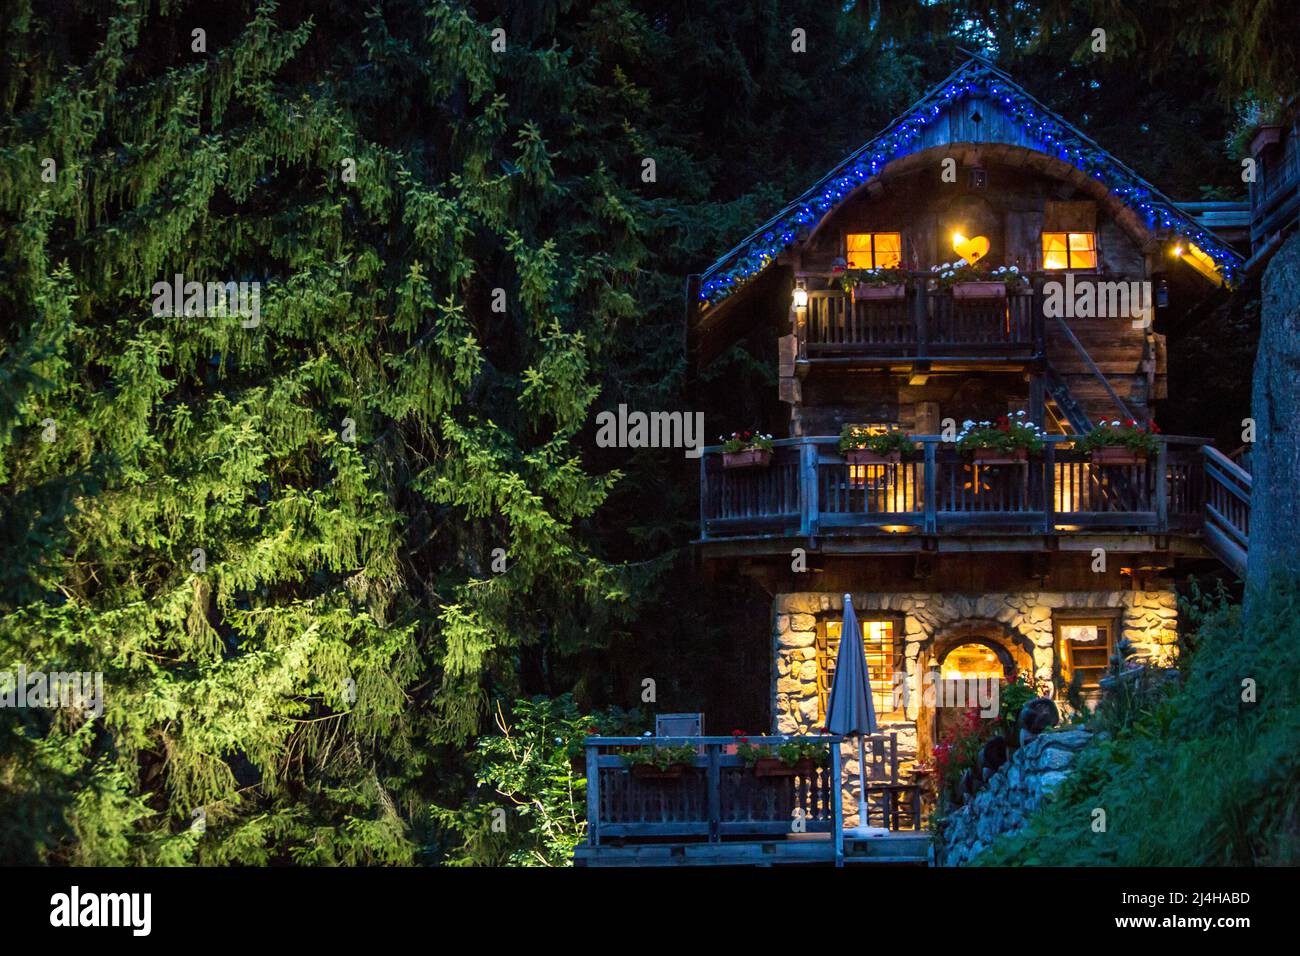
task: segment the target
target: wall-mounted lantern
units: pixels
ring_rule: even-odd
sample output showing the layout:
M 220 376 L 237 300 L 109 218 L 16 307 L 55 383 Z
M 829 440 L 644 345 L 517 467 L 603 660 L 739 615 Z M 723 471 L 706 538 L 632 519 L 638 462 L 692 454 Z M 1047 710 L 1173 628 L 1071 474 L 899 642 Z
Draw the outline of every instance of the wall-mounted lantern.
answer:
M 796 309 L 802 309 L 807 307 L 808 303 L 808 292 L 804 280 L 799 280 L 796 284 L 793 295 L 793 304 Z

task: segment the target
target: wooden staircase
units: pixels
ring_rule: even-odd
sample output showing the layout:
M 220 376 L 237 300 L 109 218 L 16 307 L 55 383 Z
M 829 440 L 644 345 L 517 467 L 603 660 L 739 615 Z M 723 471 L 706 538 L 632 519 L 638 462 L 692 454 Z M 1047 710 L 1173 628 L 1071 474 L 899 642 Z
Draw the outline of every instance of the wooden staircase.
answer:
M 1204 539 L 1210 551 L 1240 578 L 1245 579 L 1248 553 L 1252 475 L 1230 458 L 1208 444 L 1201 447 L 1205 470 Z M 1059 421 L 1067 422 L 1076 434 L 1085 434 L 1102 415 L 1095 414 L 1096 406 L 1106 398 L 1125 420 L 1134 417 L 1119 394 L 1064 320 L 1057 318 L 1055 327 L 1059 341 L 1072 347 L 1078 358 L 1072 375 L 1063 374 L 1051 358 L 1045 362 L 1044 387 L 1054 406 L 1052 410 Z M 1120 475 L 1115 485 L 1102 486 L 1096 476 L 1091 475 L 1091 493 L 1104 497 L 1125 497 L 1130 491 Z M 1081 401 L 1076 392 L 1087 377 L 1090 402 Z
M 1202 450 L 1206 480 L 1204 538 L 1211 551 L 1240 578 L 1245 578 L 1248 554 L 1252 476 L 1245 469 L 1211 446 L 1205 445 Z

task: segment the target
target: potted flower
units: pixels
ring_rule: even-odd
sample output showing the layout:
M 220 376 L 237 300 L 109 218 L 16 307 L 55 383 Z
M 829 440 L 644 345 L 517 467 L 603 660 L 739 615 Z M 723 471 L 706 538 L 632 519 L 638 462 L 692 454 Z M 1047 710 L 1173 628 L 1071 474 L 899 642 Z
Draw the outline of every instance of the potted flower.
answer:
M 826 766 L 829 762 L 829 754 L 823 745 L 791 740 L 787 737 L 781 737 L 782 743 L 772 746 L 754 745 L 747 737 L 737 737 L 737 755 L 741 757 L 747 767 L 753 769 L 756 777 L 779 777 L 811 774 L 817 767 Z
M 993 281 L 1001 281 L 1004 285 L 1006 292 L 1012 295 L 1023 294 L 1029 291 L 1031 283 L 1028 277 L 1021 273 L 1017 266 L 1003 266 L 993 270 L 990 276 Z
M 995 421 L 965 421 L 957 439 L 957 447 L 960 452 L 972 455 L 975 461 L 982 464 L 1012 464 L 1026 461 L 1030 454 L 1039 454 L 1043 450 L 1045 433 L 1042 429 L 1025 419 L 1026 414 L 1023 410 L 1011 415 L 1003 415 Z
M 1158 452 L 1158 442 L 1155 436 L 1160 432 L 1154 421 L 1144 425 L 1132 419 L 1122 422 L 1101 420 L 1078 444 L 1089 453 L 1093 465 L 1129 465 L 1143 463 Z
M 696 746 L 687 744 L 675 747 L 661 747 L 655 746 L 637 747 L 631 751 L 622 755 L 625 762 L 630 768 L 633 776 L 648 779 L 673 779 L 681 777 L 693 764 L 698 754 Z
M 855 301 L 893 301 L 902 300 L 905 296 L 905 282 L 908 275 L 901 268 L 881 268 L 845 270 L 840 276 L 840 282 L 843 289 L 851 293 Z
M 931 267 L 940 289 L 951 289 L 954 299 L 974 299 L 1005 298 L 1007 294 L 1007 283 L 1003 278 L 993 279 L 988 271 L 979 264 L 972 264 L 963 260 L 955 263 L 945 263 Z
M 839 435 L 839 449 L 849 464 L 855 465 L 900 463 L 903 455 L 915 451 L 915 444 L 906 433 L 896 430 L 875 434 L 860 426 L 846 425 Z
M 729 436 L 721 436 L 723 456 L 723 467 L 729 469 L 736 468 L 765 467 L 770 463 L 773 452 L 773 443 L 772 436 L 753 431 L 748 430 L 741 432 L 734 432 Z

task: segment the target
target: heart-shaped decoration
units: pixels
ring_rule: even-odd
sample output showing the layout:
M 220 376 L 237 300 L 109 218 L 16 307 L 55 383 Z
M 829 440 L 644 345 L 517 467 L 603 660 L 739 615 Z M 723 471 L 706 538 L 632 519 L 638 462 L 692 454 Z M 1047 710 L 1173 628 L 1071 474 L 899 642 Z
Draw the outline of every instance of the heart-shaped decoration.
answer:
M 953 249 L 959 256 L 972 265 L 987 254 L 990 247 L 989 239 L 983 236 L 977 236 L 969 239 L 958 233 L 953 233 Z

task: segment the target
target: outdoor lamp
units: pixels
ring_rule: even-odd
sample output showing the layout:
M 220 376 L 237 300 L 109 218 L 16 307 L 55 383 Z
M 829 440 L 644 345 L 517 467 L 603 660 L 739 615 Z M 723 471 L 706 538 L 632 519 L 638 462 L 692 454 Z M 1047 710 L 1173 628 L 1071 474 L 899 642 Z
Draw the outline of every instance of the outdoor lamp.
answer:
M 796 309 L 806 308 L 808 303 L 808 292 L 802 279 L 796 286 L 793 295 L 793 304 Z

